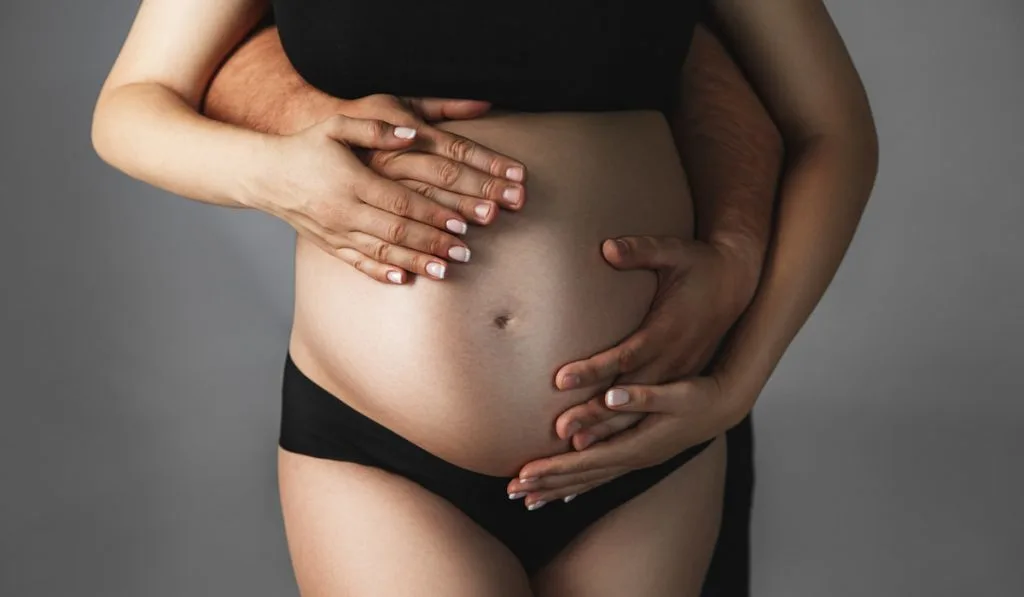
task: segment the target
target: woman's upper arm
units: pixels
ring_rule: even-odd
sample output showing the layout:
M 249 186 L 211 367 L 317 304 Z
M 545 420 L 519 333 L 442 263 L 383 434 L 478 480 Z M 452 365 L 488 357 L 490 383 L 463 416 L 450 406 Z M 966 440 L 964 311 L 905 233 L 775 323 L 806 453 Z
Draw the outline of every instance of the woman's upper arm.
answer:
M 242 39 L 265 12 L 269 0 L 143 0 L 123 46 L 104 84 L 102 93 L 123 85 L 135 83 L 155 83 L 165 86 L 178 94 L 191 105 L 197 108 L 207 85 L 222 60 Z
M 835 26 L 821 0 L 711 0 L 711 13 L 728 40 L 730 46 L 787 140 L 794 141 L 833 135 L 848 135 L 851 130 L 874 135 L 874 125 L 865 91 L 851 59 Z

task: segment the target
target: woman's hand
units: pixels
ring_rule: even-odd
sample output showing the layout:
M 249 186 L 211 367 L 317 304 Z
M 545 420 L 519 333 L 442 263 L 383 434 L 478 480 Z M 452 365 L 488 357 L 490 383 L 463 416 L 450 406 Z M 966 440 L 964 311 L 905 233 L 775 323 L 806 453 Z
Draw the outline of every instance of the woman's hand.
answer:
M 399 150 L 413 146 L 417 130 L 377 120 L 359 119 L 337 115 L 294 135 L 269 137 L 270 156 L 250 194 L 250 206 L 280 218 L 292 225 L 298 233 L 372 278 L 384 282 L 403 283 L 406 272 L 425 274 L 435 279 L 444 279 L 447 266 L 446 258 L 464 262 L 470 259 L 470 249 L 455 235 L 465 233 L 468 226 L 465 218 L 456 210 L 437 203 L 396 182 L 388 180 L 369 169 L 354 152 L 354 147 L 384 150 Z
M 644 416 L 640 423 L 582 451 L 573 451 L 529 462 L 520 470 L 519 477 L 508 484 L 507 491 L 511 499 L 524 498 L 524 505 L 531 510 L 557 499 L 569 501 L 578 495 L 610 481 L 630 471 L 659 464 L 688 448 L 719 435 L 739 422 L 752 407 L 754 399 L 734 389 L 725 376 L 695 377 L 659 386 L 637 385 L 617 385 L 606 392 L 603 398 L 606 407 L 614 413 Z
M 436 98 L 401 98 L 391 95 L 377 94 L 354 100 L 341 100 L 336 112 L 355 118 L 382 120 L 396 125 L 417 129 L 417 137 L 411 145 L 399 148 L 374 148 L 365 153 L 364 160 L 370 168 L 386 178 L 397 181 L 424 196 L 453 209 L 477 224 L 489 224 L 497 214 L 497 205 L 512 210 L 520 210 L 525 199 L 525 167 L 519 162 L 463 137 L 431 126 L 428 122 L 475 118 L 483 115 L 490 107 L 487 102 Z
M 658 286 L 650 311 L 636 332 L 615 347 L 586 359 L 565 365 L 556 374 L 556 386 L 562 390 L 593 385 L 606 388 L 613 383 L 661 383 L 697 374 L 707 366 L 724 336 L 751 300 L 756 288 L 759 272 L 757 259 L 749 259 L 725 246 L 674 237 L 633 236 L 606 241 L 602 248 L 606 260 L 617 269 L 653 269 L 658 275 Z M 579 450 L 635 425 L 644 414 L 636 412 L 617 412 L 606 407 L 602 395 L 570 408 L 555 420 L 556 432 L 562 438 L 572 438 L 573 446 Z

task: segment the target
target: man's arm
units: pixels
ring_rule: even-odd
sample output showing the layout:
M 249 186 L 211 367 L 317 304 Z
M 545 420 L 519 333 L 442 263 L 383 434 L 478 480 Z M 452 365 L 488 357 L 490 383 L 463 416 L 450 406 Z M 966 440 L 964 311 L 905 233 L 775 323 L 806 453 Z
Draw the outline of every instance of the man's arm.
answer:
M 203 105 L 203 113 L 213 119 L 260 131 L 278 134 L 290 134 L 306 128 L 338 112 L 344 102 L 320 91 L 306 82 L 293 67 L 284 52 L 276 27 L 270 26 L 259 29 L 237 48 L 221 67 L 211 83 Z
M 760 100 L 712 29 L 700 23 L 695 31 L 680 85 L 680 99 L 670 121 L 676 143 L 689 176 L 695 209 L 697 238 L 730 252 L 742 270 L 738 291 L 742 310 L 754 295 L 772 231 L 772 213 L 783 156 L 782 137 Z

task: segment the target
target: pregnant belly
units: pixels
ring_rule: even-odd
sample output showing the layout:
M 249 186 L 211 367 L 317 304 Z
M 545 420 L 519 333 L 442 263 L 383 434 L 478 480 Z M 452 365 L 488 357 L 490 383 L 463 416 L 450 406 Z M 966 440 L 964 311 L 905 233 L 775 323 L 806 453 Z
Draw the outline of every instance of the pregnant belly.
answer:
M 486 474 L 511 475 L 530 459 L 565 451 L 569 444 L 554 434 L 554 420 L 562 411 L 603 391 L 603 385 L 558 392 L 553 375 L 563 365 L 612 347 L 636 329 L 648 310 L 657 282 L 651 271 L 617 271 L 604 261 L 599 245 L 608 237 L 638 234 L 692 235 L 692 204 L 686 179 L 664 117 L 651 111 L 594 114 L 504 114 L 476 120 L 444 123 L 443 127 L 521 160 L 528 167 L 527 202 L 520 212 L 502 211 L 493 225 L 471 228 L 464 238 L 473 255 L 470 263 L 450 262 L 445 281 L 414 277 L 405 285 L 386 285 L 369 279 L 305 241 L 298 240 L 296 256 L 296 304 L 291 349 L 295 362 L 308 376 L 356 409 L 429 451 L 460 466 Z

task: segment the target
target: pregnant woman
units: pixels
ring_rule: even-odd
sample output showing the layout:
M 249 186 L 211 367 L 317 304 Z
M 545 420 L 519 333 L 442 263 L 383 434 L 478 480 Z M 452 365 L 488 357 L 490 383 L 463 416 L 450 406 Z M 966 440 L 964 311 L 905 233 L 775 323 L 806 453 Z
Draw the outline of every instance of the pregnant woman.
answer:
M 565 431 L 554 433 L 555 418 L 605 389 L 585 382 L 561 391 L 550 382 L 554 367 L 610 346 L 640 325 L 654 298 L 656 279 L 645 271 L 614 271 L 597 249 L 605 239 L 627 234 L 693 236 L 688 184 L 666 122 L 698 7 L 693 3 L 548 4 L 524 2 L 488 13 L 456 7 L 356 5 L 310 1 L 277 3 L 278 25 L 292 60 L 309 83 L 342 98 L 382 94 L 490 99 L 497 109 L 476 119 L 440 122 L 436 131 L 349 117 L 333 117 L 293 135 L 273 136 L 209 121 L 196 112 L 212 73 L 266 9 L 260 1 L 146 0 L 96 105 L 93 142 L 102 157 L 127 173 L 181 195 L 219 205 L 258 208 L 296 227 L 296 305 L 285 379 L 280 461 L 282 500 L 292 556 L 303 595 L 681 595 L 697 595 L 717 529 L 725 445 L 714 430 L 672 434 L 686 409 L 674 409 L 670 393 L 630 398 L 630 388 L 618 388 L 609 406 L 658 410 L 636 427 L 632 464 L 616 463 L 614 475 L 553 465 L 569 446 Z M 784 134 L 790 155 L 782 190 L 778 235 L 761 287 L 713 376 L 687 382 L 692 396 L 751 404 L 828 283 L 850 240 L 874 177 L 874 135 L 864 93 L 832 24 L 818 1 L 722 1 L 713 6 Z M 445 191 L 385 180 L 368 169 L 394 150 L 435 143 L 441 133 L 458 135 L 457 150 L 438 172 L 463 186 Z M 587 489 L 574 500 L 528 510 L 505 495 L 531 492 L 532 484 L 558 485 Z M 599 455 L 606 442 L 573 454 Z

